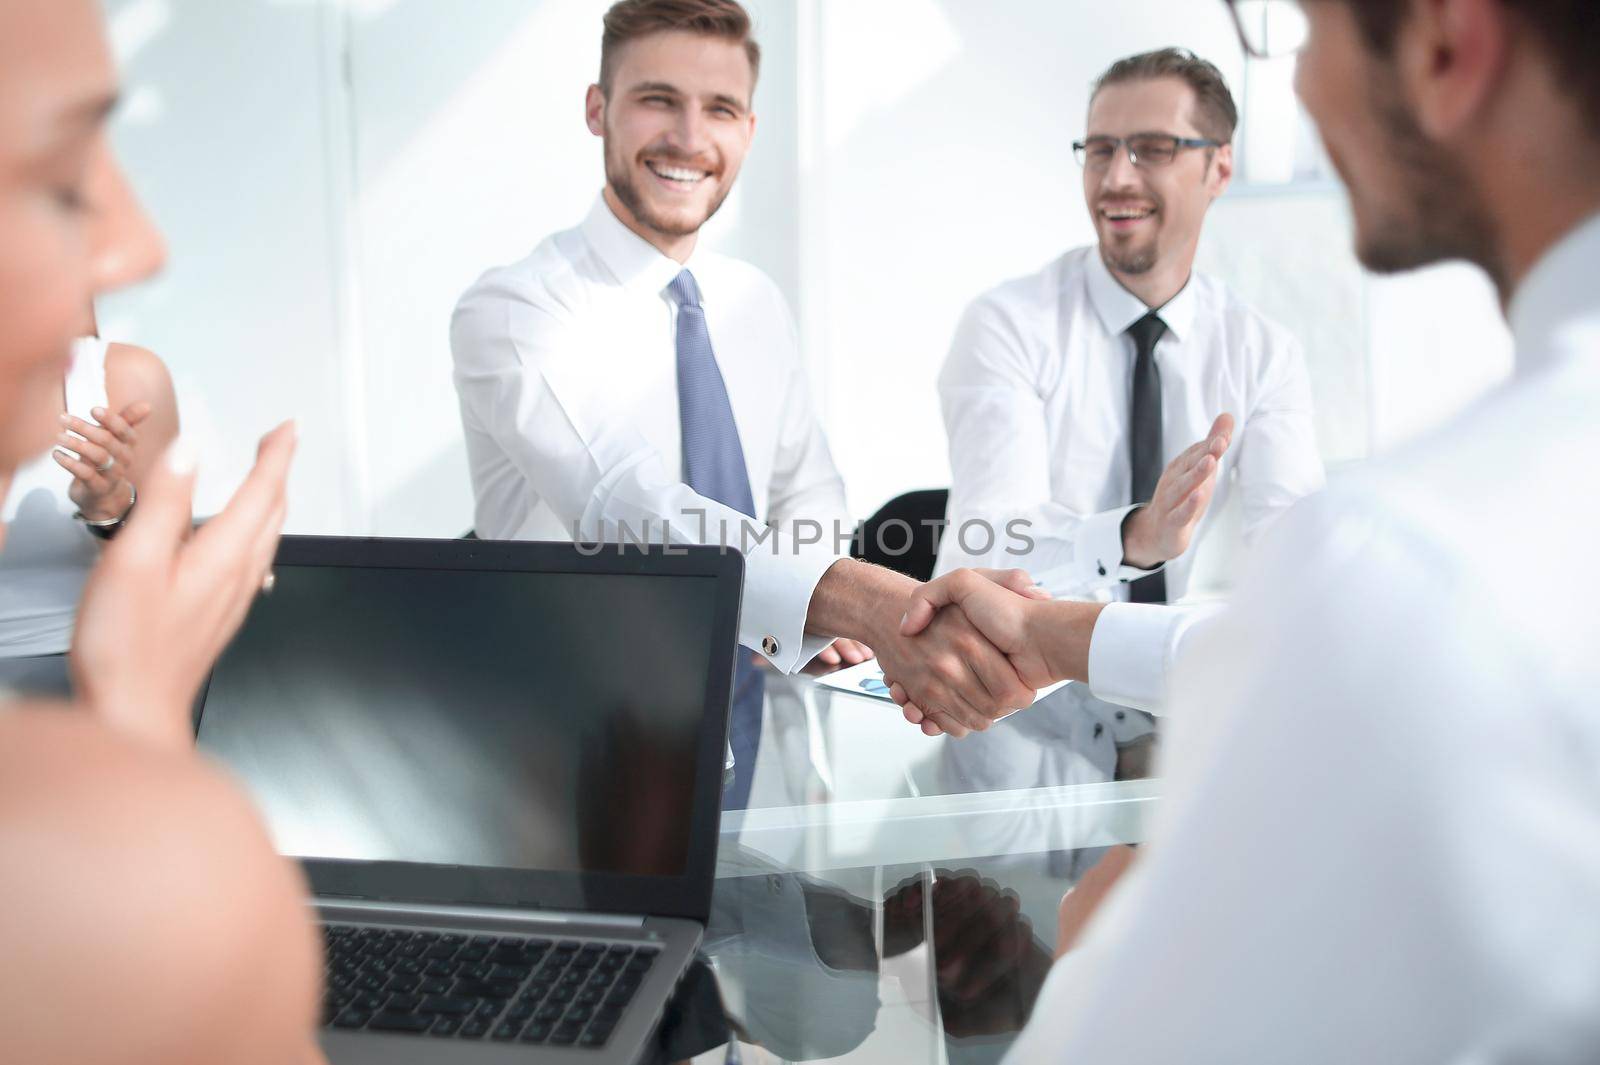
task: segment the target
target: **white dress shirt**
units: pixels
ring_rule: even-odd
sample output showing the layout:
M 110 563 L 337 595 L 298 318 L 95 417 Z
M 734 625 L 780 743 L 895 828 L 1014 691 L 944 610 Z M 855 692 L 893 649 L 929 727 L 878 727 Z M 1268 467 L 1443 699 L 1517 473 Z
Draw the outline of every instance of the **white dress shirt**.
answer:
M 1112 277 L 1095 245 L 1067 253 L 1036 274 L 1006 283 L 976 300 L 961 322 L 939 382 L 954 477 L 937 572 L 968 566 L 1021 567 L 1056 595 L 1119 599 L 1127 597 L 1125 581 L 1148 573 L 1123 565 L 1121 525 L 1132 506 L 1129 440 L 1135 344 L 1125 331 L 1150 310 Z M 1168 330 L 1154 351 L 1161 378 L 1164 463 L 1204 438 L 1215 418 L 1226 411 L 1236 418 L 1235 442 L 1223 462 L 1215 497 L 1187 553 L 1165 566 L 1169 599 L 1179 599 L 1187 589 L 1193 557 L 1232 491 L 1240 491 L 1246 543 L 1298 498 L 1323 486 L 1323 470 L 1315 438 L 1309 380 L 1300 346 L 1289 333 L 1254 310 L 1218 281 L 1195 272 L 1183 290 L 1158 311 Z M 1010 531 L 1026 529 L 1029 547 Z
M 843 487 L 814 411 L 790 313 L 775 283 L 751 265 L 701 250 L 680 265 L 625 227 L 601 198 L 580 227 L 548 237 L 522 262 L 488 271 L 460 300 L 452 321 L 452 352 L 476 501 L 476 532 L 487 538 L 613 542 L 632 537 L 654 542 L 727 544 L 743 551 L 747 565 L 739 639 L 789 673 L 805 665 L 829 640 L 803 635 L 811 595 L 823 572 L 840 557 L 833 522 L 849 533 Z M 741 441 L 759 522 L 778 527 L 764 540 L 744 534 L 745 516 L 695 493 L 682 482 L 680 425 L 676 377 L 676 304 L 664 290 L 683 268 L 694 274 Z
M 1138 864 L 1089 927 L 1080 947 L 1055 966 L 1011 1061 L 1112 1063 L 1593 1062 L 1600 1053 L 1600 652 L 1600 571 L 1588 564 L 1600 518 L 1593 460 L 1600 450 L 1600 216 L 1552 249 L 1521 286 L 1510 313 L 1518 350 L 1515 379 L 1435 435 L 1294 508 L 1228 612 L 1188 631 L 1173 692 L 1181 706 L 1166 746 L 1168 795 Z M 1113 603 L 1102 616 L 1143 615 L 1170 627 L 1170 612 Z

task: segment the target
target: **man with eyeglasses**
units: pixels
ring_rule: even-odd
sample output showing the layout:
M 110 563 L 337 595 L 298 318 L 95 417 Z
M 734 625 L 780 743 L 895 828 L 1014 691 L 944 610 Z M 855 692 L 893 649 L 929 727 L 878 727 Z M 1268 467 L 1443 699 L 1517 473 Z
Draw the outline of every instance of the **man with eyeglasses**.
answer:
M 1249 545 L 1296 500 L 1324 485 L 1307 371 L 1298 341 L 1218 281 L 1194 271 L 1205 213 L 1231 182 L 1237 107 L 1217 67 L 1185 50 L 1165 49 L 1121 59 L 1100 76 L 1091 95 L 1086 137 L 1074 145 L 1098 244 L 1068 252 L 1038 273 L 1004 284 L 975 301 L 961 320 L 939 384 L 954 479 L 936 573 L 967 567 L 1023 568 L 1055 596 L 1165 604 L 1186 595 L 1195 554 L 1231 493 L 1240 495 L 1243 539 Z M 994 786 L 1031 786 L 1027 759 L 1004 756 L 1008 744 L 1068 739 L 1104 779 L 1116 762 L 1116 747 L 1146 742 L 1151 717 L 1103 702 L 1081 685 L 1055 693 L 1011 728 L 946 751 L 963 776 L 983 775 Z M 1132 691 L 1095 692 L 1145 710 Z
M 1295 85 L 1349 191 L 1358 258 L 1383 273 L 1459 258 L 1483 268 L 1497 288 L 1516 342 L 1515 373 L 1453 421 L 1296 506 L 1224 615 L 1183 630 L 1179 611 L 1126 603 L 1043 602 L 1014 595 L 971 571 L 948 575 L 915 595 L 904 630 L 912 633 L 937 609 L 960 608 L 1034 685 L 1065 677 L 1095 681 L 1094 642 L 1144 646 L 1149 674 L 1176 660 L 1162 806 L 1138 857 L 1116 848 L 1064 899 L 1058 961 L 1009 1060 L 1021 1063 L 1594 1063 L 1600 1052 L 1600 571 L 1591 561 L 1600 515 L 1594 468 L 1600 433 L 1600 8 L 1593 0 L 1318 0 L 1272 5 L 1236 4 L 1306 31 Z M 1240 35 L 1255 55 L 1275 48 L 1243 17 Z

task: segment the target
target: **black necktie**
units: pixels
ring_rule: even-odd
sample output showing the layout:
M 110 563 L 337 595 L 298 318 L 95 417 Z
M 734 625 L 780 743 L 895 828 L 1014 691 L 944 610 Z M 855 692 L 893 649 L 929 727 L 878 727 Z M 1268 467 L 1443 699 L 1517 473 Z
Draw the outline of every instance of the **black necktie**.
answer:
M 1163 469 L 1162 403 L 1159 372 L 1154 356 L 1156 345 L 1168 328 L 1156 313 L 1152 312 L 1133 324 L 1127 331 L 1137 347 L 1133 379 L 1130 435 L 1132 503 L 1150 503 Z M 1130 601 L 1144 603 L 1165 603 L 1167 599 L 1164 571 L 1130 582 Z

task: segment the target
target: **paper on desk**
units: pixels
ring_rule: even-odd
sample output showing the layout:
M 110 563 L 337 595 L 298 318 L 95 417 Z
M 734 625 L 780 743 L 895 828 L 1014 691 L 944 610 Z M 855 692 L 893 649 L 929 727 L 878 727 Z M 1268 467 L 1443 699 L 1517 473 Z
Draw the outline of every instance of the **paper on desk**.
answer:
M 818 683 L 855 695 L 869 697 L 893 702 L 880 665 L 876 660 L 870 660 L 817 678 Z M 1040 699 L 1068 685 L 1073 681 L 1063 681 L 1039 690 L 1038 695 Z

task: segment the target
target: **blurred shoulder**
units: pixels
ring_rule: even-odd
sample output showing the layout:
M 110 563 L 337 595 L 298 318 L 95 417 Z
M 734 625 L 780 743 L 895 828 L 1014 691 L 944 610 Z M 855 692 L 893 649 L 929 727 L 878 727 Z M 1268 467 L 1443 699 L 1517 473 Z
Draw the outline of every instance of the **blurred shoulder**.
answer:
M 114 341 L 106 346 L 105 367 L 107 390 L 111 395 L 127 395 L 129 399 L 118 404 L 123 405 L 135 398 L 151 399 L 168 394 L 172 391 L 172 380 L 169 370 L 161 358 L 147 348 Z
M 63 866 L 82 859 L 97 864 L 127 862 L 120 872 L 137 880 L 146 875 L 166 882 L 176 868 L 196 866 L 257 872 L 280 863 L 255 809 L 229 776 L 200 756 L 186 751 L 168 751 L 117 733 L 80 708 L 65 704 L 39 703 L 8 706 L 0 716 L 0 834 L 9 838 L 8 853 L 16 846 L 39 846 L 38 829 L 48 828 L 48 842 L 36 856 L 48 865 Z M 180 891 L 212 892 L 208 877 L 167 885 Z M 179 862 L 162 870 L 157 855 Z
M 1262 541 L 1260 564 L 1239 591 L 1238 603 L 1257 606 L 1263 640 L 1280 627 L 1302 626 L 1323 657 L 1346 662 L 1398 653 L 1411 676 L 1467 672 L 1567 688 L 1580 676 L 1587 691 L 1600 682 L 1592 652 L 1594 627 L 1583 605 L 1600 593 L 1600 580 L 1573 559 L 1583 558 L 1585 533 L 1600 519 L 1600 508 L 1543 474 L 1560 456 L 1525 447 L 1534 411 L 1519 411 L 1512 396 L 1493 397 L 1452 424 L 1395 453 L 1334 477 L 1328 488 L 1296 503 Z M 1600 434 L 1589 432 L 1588 444 L 1600 447 Z
M 123 737 L 79 710 L 63 705 L 33 705 L 0 710 L 0 853 L 0 896 L 8 900 L 0 924 L 10 963 L 36 977 L 0 1010 L 12 1017 L 7 1036 L 27 1049 L 17 1059 L 37 1062 L 197 1060 L 197 1047 L 224 1053 L 216 1022 L 239 1023 L 238 1037 L 284 1048 L 306 1040 L 315 1007 L 317 949 L 298 871 L 276 853 L 252 805 L 225 774 L 190 752 L 169 752 Z M 54 996 L 70 971 L 76 1000 L 97 1002 L 97 1025 L 68 1039 L 27 1026 L 27 1017 L 59 1015 L 66 1006 Z M 254 990 L 235 989 L 230 974 L 251 971 Z

